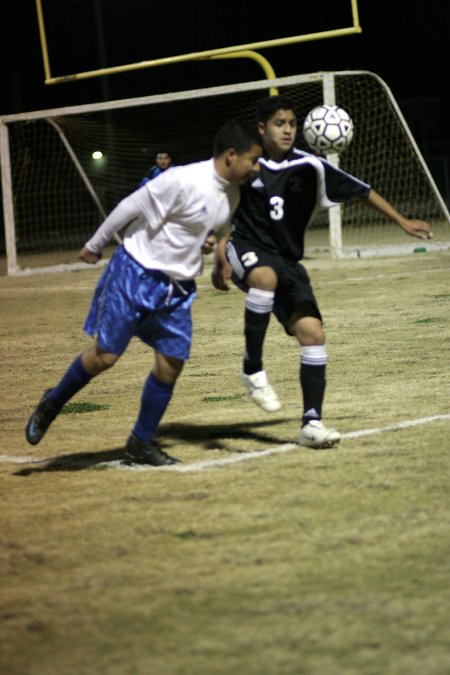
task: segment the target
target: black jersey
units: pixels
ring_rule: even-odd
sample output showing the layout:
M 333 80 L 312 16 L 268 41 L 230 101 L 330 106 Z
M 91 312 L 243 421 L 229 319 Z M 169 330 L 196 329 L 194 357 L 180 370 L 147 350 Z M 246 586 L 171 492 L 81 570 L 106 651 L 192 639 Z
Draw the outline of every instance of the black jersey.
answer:
M 305 231 L 318 210 L 367 196 L 371 186 L 335 167 L 326 160 L 293 148 L 281 163 L 265 158 L 260 158 L 260 174 L 241 188 L 241 198 L 240 205 L 233 218 L 233 236 L 269 251 L 275 249 L 287 258 L 297 261 L 303 258 Z

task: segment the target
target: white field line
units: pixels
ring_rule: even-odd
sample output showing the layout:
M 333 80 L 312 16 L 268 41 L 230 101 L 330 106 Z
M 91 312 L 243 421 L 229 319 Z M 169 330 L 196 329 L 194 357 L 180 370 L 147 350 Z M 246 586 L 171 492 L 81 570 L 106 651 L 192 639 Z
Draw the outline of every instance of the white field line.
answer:
M 396 431 L 437 421 L 445 421 L 450 420 L 450 414 L 442 414 L 428 417 L 419 418 L 412 420 L 407 420 L 379 428 L 367 429 L 359 431 L 349 432 L 342 435 L 342 438 L 349 440 L 363 436 L 371 435 L 386 431 Z
M 386 278 L 405 278 L 416 276 L 416 272 L 393 272 L 391 273 L 381 273 L 373 275 L 350 277 L 340 279 L 328 280 L 318 280 L 317 285 L 337 285 L 350 282 L 368 282 Z M 443 272 L 448 273 L 448 268 L 444 267 L 445 268 L 436 268 L 417 271 L 417 275 Z
M 34 463 L 40 461 L 46 461 L 44 460 L 38 460 L 34 457 L 28 456 L 20 456 L 0 455 L 0 462 L 4 463 L 21 464 Z
M 18 296 L 33 293 L 37 295 L 41 294 L 60 294 L 70 292 L 70 293 L 81 292 L 94 292 L 95 288 L 95 283 L 83 286 L 82 285 L 70 286 L 59 285 L 51 286 L 29 286 L 4 288 L 0 288 L 0 297 Z
M 168 466 L 156 467 L 145 465 L 137 465 L 129 466 L 125 465 L 119 460 L 99 464 L 96 466 L 105 466 L 134 471 L 149 471 L 162 470 L 183 473 L 201 471 L 205 469 L 214 468 L 283 453 L 289 452 L 299 448 L 297 443 L 288 443 L 276 447 L 258 451 L 243 452 L 230 457 L 199 461 L 186 464 L 176 464 Z M 398 422 L 385 426 L 359 430 L 342 434 L 342 440 L 351 440 L 365 436 L 391 431 L 395 431 L 439 421 L 450 421 L 450 414 L 441 414 L 433 416 Z M 6 455 L 0 455 L 0 463 L 26 464 L 33 463 L 44 464 L 46 460 L 41 460 L 31 457 L 17 457 Z

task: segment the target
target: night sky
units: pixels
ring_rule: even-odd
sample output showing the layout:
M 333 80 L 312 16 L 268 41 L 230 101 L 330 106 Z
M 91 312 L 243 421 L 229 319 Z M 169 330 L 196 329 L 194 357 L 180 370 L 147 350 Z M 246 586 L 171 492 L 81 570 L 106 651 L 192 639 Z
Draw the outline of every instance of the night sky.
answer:
M 298 0 L 290 5 L 273 3 L 224 2 L 125 0 L 42 0 L 52 76 L 65 75 L 82 71 L 292 35 L 348 27 L 352 24 L 350 0 L 324 0 L 312 3 Z M 429 153 L 446 154 L 450 152 L 450 124 L 449 47 L 450 3 L 443 0 L 417 4 L 407 0 L 358 0 L 362 34 L 285 47 L 276 47 L 257 50 L 269 60 L 278 77 L 324 70 L 360 69 L 373 71 L 384 79 L 393 92 L 420 146 Z M 0 115 L 98 101 L 263 79 L 264 74 L 260 66 L 250 60 L 202 61 L 142 70 L 137 72 L 56 85 L 45 85 L 35 4 L 33 0 L 9 0 L 3 2 L 0 11 L 2 87 L 0 101 Z

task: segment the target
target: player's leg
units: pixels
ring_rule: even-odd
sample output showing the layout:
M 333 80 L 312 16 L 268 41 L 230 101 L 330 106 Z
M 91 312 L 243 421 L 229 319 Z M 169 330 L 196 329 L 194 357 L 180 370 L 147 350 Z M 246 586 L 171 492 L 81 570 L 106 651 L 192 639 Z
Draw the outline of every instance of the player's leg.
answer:
M 268 327 L 273 306 L 275 291 L 277 284 L 277 275 L 271 267 L 264 266 L 253 268 L 245 279 L 248 290 L 246 297 L 244 320 L 245 353 L 243 364 L 243 372 L 248 376 L 263 370 L 263 346 Z
M 154 366 L 144 385 L 141 398 L 141 403 L 140 408 L 136 422 L 132 432 L 138 440 L 144 443 L 153 440 L 161 420 L 171 400 L 176 381 L 181 373 L 184 365 L 184 361 L 176 358 L 165 355 L 155 351 L 155 361 Z
M 241 379 L 252 399 L 257 405 L 267 412 L 274 412 L 280 409 L 281 405 L 276 393 L 269 383 L 263 367 L 263 348 L 273 306 L 275 293 L 277 286 L 277 273 L 270 257 L 239 242 L 231 240 L 227 247 L 227 256 L 233 269 L 232 279 L 241 290 L 246 290 L 246 297 L 244 319 L 244 329 L 245 349 L 241 374 Z
M 113 366 L 119 357 L 125 350 L 133 334 L 136 311 L 133 298 L 128 296 L 127 290 L 136 286 L 135 281 L 142 272 L 120 246 L 105 269 L 97 285 L 84 328 L 90 335 L 96 338 L 94 345 L 76 358 L 69 367 L 62 379 L 53 389 L 47 390 L 30 418 L 26 427 L 26 440 L 33 445 L 39 443 L 50 425 L 66 402 L 90 382 L 93 377 Z
M 322 422 L 322 409 L 326 384 L 326 370 L 327 358 L 324 333 L 320 311 L 307 273 L 303 265 L 285 261 L 284 265 L 279 271 L 279 279 L 274 306 L 274 312 L 280 322 L 284 327 L 288 335 L 295 336 L 301 348 L 300 365 L 300 383 L 303 399 L 302 427 L 300 433 L 300 444 L 315 448 L 330 447 L 340 441 L 340 435 L 335 430 L 327 429 Z
M 150 464 L 156 466 L 173 464 L 179 461 L 164 452 L 155 438 L 160 422 L 171 400 L 176 382 L 190 353 L 192 330 L 191 307 L 196 295 L 195 282 L 174 282 L 161 273 L 147 274 L 147 282 L 149 290 L 155 282 L 158 289 L 154 288 L 152 302 L 153 310 L 144 316 L 136 331 L 137 336 L 156 351 L 154 366 L 143 387 L 139 412 L 133 429 L 127 441 L 124 461 L 129 464 Z
M 54 388 L 46 390 L 38 405 L 30 417 L 26 427 L 26 439 L 30 444 L 35 445 L 40 441 L 59 412 L 70 399 L 90 382 L 92 378 L 113 366 L 119 357 L 101 348 L 97 341 L 92 347 L 78 356 L 71 364 L 59 382 Z
M 293 315 L 288 329 L 297 339 L 301 347 L 300 370 L 300 381 L 303 398 L 303 407 L 302 424 L 300 432 L 300 444 L 317 449 L 331 447 L 340 442 L 340 435 L 336 430 L 327 428 L 322 421 L 322 410 L 325 393 L 327 356 L 324 333 L 322 323 L 319 317 L 304 315 L 298 312 Z
M 302 419 L 303 426 L 312 420 L 322 419 L 322 406 L 325 393 L 326 381 L 326 369 L 327 357 L 325 343 L 325 336 L 321 322 L 316 316 L 303 316 L 297 311 L 293 316 L 289 325 L 289 330 L 297 339 L 301 347 L 300 368 L 300 378 L 304 407 Z
M 175 384 L 184 366 L 184 361 L 155 352 L 155 364 L 143 387 L 140 407 L 137 419 L 126 446 L 125 461 L 130 464 L 137 463 L 151 464 L 157 466 L 173 464 L 179 461 L 164 452 L 154 438 L 162 418 L 171 400 Z
M 266 412 L 275 412 L 279 410 L 281 405 L 277 394 L 269 382 L 263 366 L 263 348 L 273 306 L 275 291 L 277 284 L 277 277 L 275 271 L 270 267 L 264 266 L 253 269 L 245 279 L 248 289 L 245 305 L 244 326 L 245 350 L 242 369 L 241 378 L 253 401 Z

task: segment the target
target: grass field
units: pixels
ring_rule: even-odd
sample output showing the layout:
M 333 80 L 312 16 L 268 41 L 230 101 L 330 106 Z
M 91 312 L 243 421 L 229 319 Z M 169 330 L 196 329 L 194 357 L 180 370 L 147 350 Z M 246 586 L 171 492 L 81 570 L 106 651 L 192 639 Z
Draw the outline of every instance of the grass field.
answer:
M 240 387 L 238 375 L 242 353 L 243 296 L 237 289 L 222 295 L 209 285 L 209 269 L 199 281 L 199 297 L 194 306 L 194 339 L 192 357 L 181 377 L 159 435 L 164 448 L 183 462 L 174 469 L 126 468 L 120 464 L 123 446 L 138 410 L 141 386 L 152 364 L 152 354 L 136 341 L 114 369 L 89 385 L 57 419 L 40 446 L 27 446 L 22 430 L 43 389 L 55 383 L 75 356 L 90 342 L 81 329 L 99 270 L 0 279 L 1 321 L 0 405 L 1 571 L 0 673 L 7 675 L 444 675 L 450 674 L 450 414 L 449 357 L 450 253 L 427 253 L 398 258 L 345 260 L 310 259 L 306 262 L 325 320 L 329 358 L 325 421 L 345 436 L 337 449 L 317 452 L 296 446 L 301 408 L 298 379 L 299 349 L 273 319 L 266 344 L 265 365 L 284 403 L 281 412 L 268 416 L 253 406 Z

